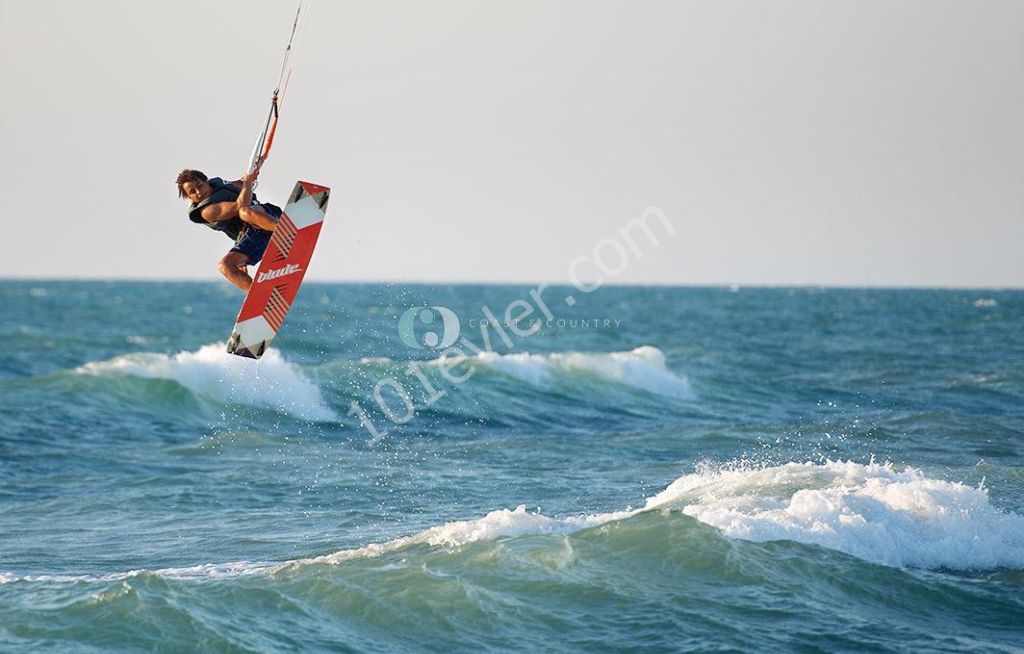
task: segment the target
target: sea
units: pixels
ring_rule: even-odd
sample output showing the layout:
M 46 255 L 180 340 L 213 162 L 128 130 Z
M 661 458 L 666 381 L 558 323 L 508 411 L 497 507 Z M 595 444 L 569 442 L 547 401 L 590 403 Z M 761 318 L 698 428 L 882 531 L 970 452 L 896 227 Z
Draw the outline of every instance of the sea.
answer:
M 224 352 L 243 295 L 225 282 L 1 281 L 0 287 L 0 645 L 6 652 L 1024 652 L 1024 291 L 789 288 L 305 283 L 271 349 L 258 362 Z

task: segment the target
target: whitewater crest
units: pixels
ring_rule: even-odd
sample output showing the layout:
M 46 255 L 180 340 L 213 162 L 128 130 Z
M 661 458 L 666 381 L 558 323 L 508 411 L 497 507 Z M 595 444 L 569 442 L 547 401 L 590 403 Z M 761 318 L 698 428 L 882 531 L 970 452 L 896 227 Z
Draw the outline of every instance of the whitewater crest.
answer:
M 558 352 L 546 354 L 517 353 L 503 354 L 487 351 L 471 356 L 434 359 L 433 364 L 454 364 L 461 361 L 482 365 L 533 385 L 542 387 L 549 386 L 557 376 L 588 375 L 609 382 L 617 383 L 660 395 L 688 400 L 694 397 L 689 381 L 668 369 L 663 352 L 655 346 L 646 345 L 627 351 L 604 353 L 572 352 Z
M 299 369 L 286 361 L 277 350 L 272 349 L 265 353 L 258 363 L 228 354 L 222 342 L 203 346 L 195 351 L 183 351 L 173 355 L 147 352 L 122 355 L 106 361 L 87 363 L 75 370 L 80 374 L 104 375 L 117 374 L 145 378 L 174 380 L 194 392 L 221 402 L 271 408 L 303 419 L 321 421 L 335 421 L 339 418 L 325 403 L 317 386 L 303 375 Z
M 773 467 L 706 470 L 682 477 L 647 502 L 649 506 L 674 507 L 708 525 L 714 526 L 730 537 L 754 541 L 791 540 L 837 550 L 870 562 L 899 567 L 965 569 L 1024 568 L 1024 516 L 1000 510 L 991 504 L 987 489 L 928 477 L 919 469 L 898 470 L 890 464 L 827 461 L 823 464 L 793 462 Z
M 822 546 L 882 565 L 935 569 L 982 570 L 1003 567 L 1024 570 L 1024 516 L 1000 510 L 991 504 L 986 489 L 927 477 L 918 469 L 897 470 L 891 464 L 832 462 L 822 464 L 794 462 L 772 467 L 711 467 L 680 477 L 638 509 L 555 518 L 524 508 L 494 510 L 481 518 L 445 523 L 405 537 L 320 556 L 281 562 L 233 562 L 87 576 L 55 575 L 19 576 L 0 572 L 0 584 L 21 581 L 115 581 L 147 573 L 177 579 L 228 577 L 278 573 L 314 564 L 334 565 L 357 559 L 373 558 L 415 546 L 456 548 L 476 542 L 528 535 L 566 535 L 652 511 L 680 511 L 734 538 L 758 542 L 784 540 Z
M 505 509 L 492 511 L 481 518 L 447 523 L 430 528 L 413 535 L 396 539 L 383 543 L 376 543 L 356 549 L 344 550 L 327 555 L 295 561 L 276 567 L 280 569 L 297 565 L 316 563 L 336 564 L 355 559 L 375 557 L 416 545 L 455 548 L 480 541 L 492 541 L 497 539 L 527 535 L 566 535 L 587 528 L 630 517 L 638 511 L 629 509 L 616 512 L 555 518 L 546 516 L 539 512 L 529 512 L 523 504 L 513 510 Z
M 823 464 L 791 462 L 781 466 L 754 468 L 748 466 L 705 469 L 681 477 L 637 508 L 605 513 L 554 518 L 520 507 L 489 512 L 483 518 L 445 523 L 407 537 L 281 565 L 277 568 L 309 563 L 339 563 L 354 559 L 379 556 L 411 546 L 456 547 L 476 542 L 524 535 L 567 534 L 652 511 L 679 511 L 719 530 L 729 537 L 756 542 L 786 540 L 817 545 L 856 556 L 862 560 L 897 567 L 942 568 L 964 570 L 1003 568 L 1024 569 L 1024 516 L 1002 511 L 991 504 L 986 489 L 928 477 L 918 469 L 897 470 L 890 464 L 827 461 Z

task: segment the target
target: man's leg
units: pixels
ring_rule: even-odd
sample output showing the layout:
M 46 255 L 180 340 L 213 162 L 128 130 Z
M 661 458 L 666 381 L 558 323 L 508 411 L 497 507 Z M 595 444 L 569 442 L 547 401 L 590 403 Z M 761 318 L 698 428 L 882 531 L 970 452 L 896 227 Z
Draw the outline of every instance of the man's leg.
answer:
M 240 209 L 238 214 L 240 219 L 248 224 L 253 225 L 261 229 L 272 232 L 276 228 L 278 220 L 261 207 L 257 205 L 252 205 Z
M 252 281 L 251 277 L 247 274 L 247 269 L 250 259 L 247 254 L 240 252 L 230 251 L 222 258 L 218 264 L 218 268 L 225 278 L 243 291 L 248 291 Z

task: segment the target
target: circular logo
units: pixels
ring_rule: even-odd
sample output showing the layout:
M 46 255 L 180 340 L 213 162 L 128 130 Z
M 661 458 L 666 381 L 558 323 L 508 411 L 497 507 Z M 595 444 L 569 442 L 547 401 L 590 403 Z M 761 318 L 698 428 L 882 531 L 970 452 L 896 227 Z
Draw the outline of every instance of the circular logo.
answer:
M 458 339 L 460 332 L 460 321 L 454 312 L 446 307 L 438 306 L 430 307 L 414 307 L 403 312 L 398 321 L 398 331 L 401 341 L 410 347 L 418 349 L 441 349 L 449 347 Z

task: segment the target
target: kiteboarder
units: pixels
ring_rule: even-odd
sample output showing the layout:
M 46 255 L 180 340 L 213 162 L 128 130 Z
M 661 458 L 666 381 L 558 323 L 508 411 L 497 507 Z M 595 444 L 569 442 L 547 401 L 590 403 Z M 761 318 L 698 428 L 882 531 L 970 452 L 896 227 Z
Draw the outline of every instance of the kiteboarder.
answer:
M 259 264 L 282 212 L 281 207 L 268 203 L 259 203 L 254 194 L 252 181 L 258 174 L 262 158 L 256 164 L 253 171 L 244 175 L 239 180 L 228 182 L 218 177 L 209 178 L 201 171 L 190 169 L 181 170 L 176 180 L 179 196 L 190 201 L 188 214 L 191 221 L 224 233 L 236 243 L 218 263 L 218 268 L 225 278 L 243 291 L 247 291 L 253 281 L 247 271 L 247 266 Z

